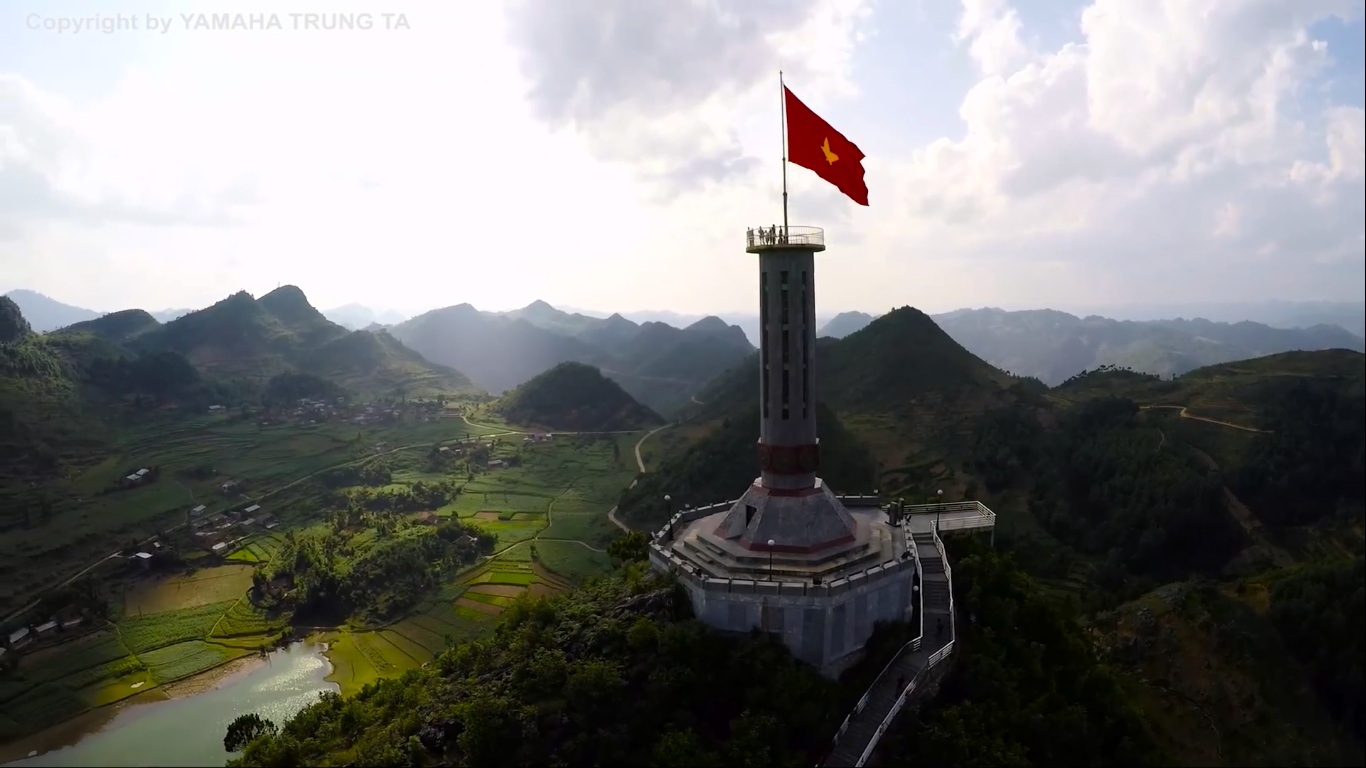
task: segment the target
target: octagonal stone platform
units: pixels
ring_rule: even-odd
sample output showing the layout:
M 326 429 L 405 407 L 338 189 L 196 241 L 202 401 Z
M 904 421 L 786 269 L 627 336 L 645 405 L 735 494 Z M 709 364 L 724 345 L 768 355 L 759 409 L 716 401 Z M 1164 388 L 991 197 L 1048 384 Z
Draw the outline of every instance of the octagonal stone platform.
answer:
M 837 496 L 823 484 L 797 494 L 774 494 L 757 480 L 739 500 L 678 512 L 650 543 L 652 567 L 677 574 L 689 595 L 697 618 L 721 631 L 746 632 L 756 629 L 777 634 L 794 655 L 832 677 L 857 659 L 876 622 L 910 620 L 913 584 L 918 562 L 905 525 L 893 524 L 874 496 Z

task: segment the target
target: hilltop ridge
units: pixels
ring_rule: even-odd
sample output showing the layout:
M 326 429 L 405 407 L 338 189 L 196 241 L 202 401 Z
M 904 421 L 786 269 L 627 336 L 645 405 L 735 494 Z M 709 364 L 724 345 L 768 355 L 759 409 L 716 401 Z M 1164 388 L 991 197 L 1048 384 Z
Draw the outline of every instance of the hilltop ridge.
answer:
M 618 385 L 596 368 L 582 363 L 566 362 L 558 365 L 514 389 L 493 406 L 513 423 L 564 431 L 627 431 L 645 429 L 663 424 L 664 420 L 655 412 L 637 402 Z
M 476 384 L 494 393 L 510 390 L 562 362 L 576 362 L 597 367 L 636 399 L 657 412 L 671 412 L 685 405 L 703 384 L 755 351 L 742 330 L 716 318 L 704 318 L 686 329 L 659 323 L 637 324 L 617 314 L 604 319 L 559 310 L 542 300 L 508 312 L 483 312 L 466 303 L 427 312 L 389 329 L 394 336 L 429 359 L 465 371 Z

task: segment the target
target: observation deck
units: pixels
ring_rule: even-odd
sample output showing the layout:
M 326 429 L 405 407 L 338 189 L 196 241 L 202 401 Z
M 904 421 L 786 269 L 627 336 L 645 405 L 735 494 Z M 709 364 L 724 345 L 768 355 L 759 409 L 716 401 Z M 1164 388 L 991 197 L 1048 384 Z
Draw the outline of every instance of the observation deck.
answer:
M 768 251 L 794 248 L 814 252 L 821 252 L 825 250 L 824 233 L 822 228 L 805 226 L 771 226 L 748 228 L 746 236 L 746 252 L 751 253 L 762 253 Z

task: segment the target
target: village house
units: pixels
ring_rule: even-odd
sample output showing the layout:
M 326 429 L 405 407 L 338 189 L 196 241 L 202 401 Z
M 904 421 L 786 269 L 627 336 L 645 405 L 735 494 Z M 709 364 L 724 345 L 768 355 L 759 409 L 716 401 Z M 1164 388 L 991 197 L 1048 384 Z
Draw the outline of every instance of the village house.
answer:
M 221 491 L 224 493 L 228 493 L 236 490 L 239 486 L 239 482 L 236 480 L 228 480 L 221 485 Z
M 21 648 L 28 644 L 32 639 L 29 627 L 23 626 L 10 632 L 7 639 L 7 647 L 13 650 Z
M 144 568 L 150 567 L 154 556 L 150 553 L 143 551 L 139 551 L 132 556 L 132 559 Z
M 58 629 L 58 622 L 54 620 L 50 620 L 37 626 L 34 629 L 35 634 L 40 638 L 52 635 Z
M 220 541 L 220 542 L 213 544 L 211 548 L 211 551 L 216 554 L 223 554 L 229 545 L 229 543 L 224 541 Z
M 83 624 L 85 616 L 77 615 L 66 619 L 61 622 L 61 627 L 63 631 L 69 631 Z
M 221 413 L 225 410 L 225 406 L 216 404 L 214 405 L 210 405 L 208 408 L 209 413 Z
M 434 525 L 438 523 L 439 519 L 438 515 L 432 511 L 421 511 L 415 517 L 415 521 L 420 524 L 429 525 Z
M 506 466 L 506 462 L 501 459 L 492 459 L 487 462 L 487 468 L 492 469 L 504 468 Z

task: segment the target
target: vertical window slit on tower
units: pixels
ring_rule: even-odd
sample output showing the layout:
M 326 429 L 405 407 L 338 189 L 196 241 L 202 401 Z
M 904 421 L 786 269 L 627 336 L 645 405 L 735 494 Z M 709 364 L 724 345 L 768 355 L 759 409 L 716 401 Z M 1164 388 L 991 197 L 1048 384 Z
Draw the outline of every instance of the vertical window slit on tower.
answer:
M 808 287 L 808 275 L 807 271 L 801 271 L 801 278 L 802 289 L 800 298 L 802 305 L 802 346 L 801 357 L 803 368 L 802 395 L 802 417 L 807 419 L 810 415 L 810 403 L 813 380 L 810 341 L 813 331 L 811 327 L 810 306 Z
M 788 367 L 790 344 L 790 332 L 785 326 L 781 332 L 781 340 L 783 363 L 781 386 L 782 419 L 786 420 L 789 416 L 790 388 L 789 390 L 790 372 Z
M 769 417 L 769 407 L 769 336 L 767 286 L 767 272 L 760 271 L 760 284 L 761 362 L 761 397 L 763 417 Z

